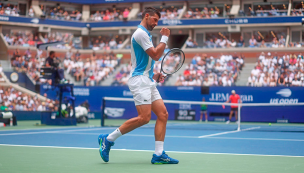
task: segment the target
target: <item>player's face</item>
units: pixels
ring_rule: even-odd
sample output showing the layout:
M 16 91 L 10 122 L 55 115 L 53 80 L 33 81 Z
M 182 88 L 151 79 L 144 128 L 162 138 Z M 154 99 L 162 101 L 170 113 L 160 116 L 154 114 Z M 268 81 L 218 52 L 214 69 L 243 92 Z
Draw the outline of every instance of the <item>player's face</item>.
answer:
M 157 14 L 156 13 L 152 16 L 148 15 L 146 18 L 147 25 L 147 29 L 150 31 L 151 31 L 155 28 L 154 27 L 158 25 L 158 22 L 159 18 Z

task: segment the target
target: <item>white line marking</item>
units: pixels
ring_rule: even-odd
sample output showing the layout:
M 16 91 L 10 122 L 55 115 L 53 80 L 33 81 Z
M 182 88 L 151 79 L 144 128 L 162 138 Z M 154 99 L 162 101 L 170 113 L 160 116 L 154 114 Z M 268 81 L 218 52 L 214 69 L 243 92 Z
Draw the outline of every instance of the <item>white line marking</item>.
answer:
M 240 140 L 262 140 L 279 141 L 283 141 L 300 142 L 304 142 L 304 139 L 288 139 L 270 138 L 247 138 L 229 137 L 205 137 L 203 138 L 216 139 L 230 139 L 235 140 L 233 139 Z M 99 133 L 76 133 L 60 132 L 62 133 L 54 132 L 57 134 L 81 135 L 93 135 L 95 136 L 101 134 Z M 200 137 L 198 136 L 180 136 L 170 135 L 166 135 L 166 137 L 173 138 L 192 138 L 196 139 Z M 150 135 L 132 134 L 127 134 L 122 136 L 130 136 L 147 137 L 155 137 L 154 135 Z M 51 131 L 50 133 L 52 133 Z
M 293 141 L 300 142 L 304 142 L 304 140 L 298 139 L 280 139 L 276 138 L 278 139 L 272 138 L 245 138 L 229 137 L 207 137 L 207 138 L 222 139 L 229 139 L 244 140 L 264 140 L 268 141 L 266 140 L 275 141 Z
M 32 132 L 28 132 L 14 133 L 10 133 L 0 134 L 0 136 L 4 136 L 17 135 L 21 135 L 36 134 L 51 133 L 62 133 L 66 132 L 81 131 L 87 131 L 98 130 L 102 130 L 117 129 L 115 128 L 91 128 L 89 129 L 82 129 L 68 130 L 64 130 L 50 131 L 46 131 Z
M 234 131 L 230 131 L 218 133 L 207 135 L 200 136 L 197 138 L 204 138 L 208 137 L 221 135 L 225 134 L 234 133 L 238 132 L 251 130 L 261 128 L 259 127 L 254 127 L 250 128 L 244 129 L 240 131 L 236 130 Z
M 304 158 L 304 156 L 300 156 L 284 155 L 272 155 L 254 154 L 247 154 L 229 153 L 218 153 L 200 152 L 192 152 L 174 151 L 166 151 L 169 152 L 175 153 L 190 154 L 209 154 L 226 155 L 232 155 L 249 156 L 259 156 L 276 157 L 289 157 Z M 69 149 L 76 149 L 93 150 L 97 150 L 100 148 L 94 148 L 76 147 L 71 147 L 53 146 L 45 146 L 27 145 L 23 145 L 5 144 L 0 144 L 0 146 L 7 146 L 22 147 L 26 147 L 43 148 L 52 148 Z M 111 150 L 121 151 L 146 152 L 154 152 L 154 150 L 142 150 L 124 149 L 113 149 Z

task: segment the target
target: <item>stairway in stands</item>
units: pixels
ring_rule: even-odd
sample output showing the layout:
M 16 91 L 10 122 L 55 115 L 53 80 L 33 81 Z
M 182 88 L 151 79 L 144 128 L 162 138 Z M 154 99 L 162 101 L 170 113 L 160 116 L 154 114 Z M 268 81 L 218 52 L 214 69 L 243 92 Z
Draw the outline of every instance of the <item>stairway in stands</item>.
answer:
M 248 81 L 248 77 L 250 76 L 252 69 L 254 69 L 254 66 L 257 64 L 255 63 L 245 63 L 245 65 L 242 70 L 240 76 L 239 75 L 238 79 L 235 84 L 237 85 L 235 86 L 246 86 L 246 85 Z
M 107 76 L 107 78 L 102 81 L 101 84 L 103 86 L 112 86 L 110 85 L 114 82 L 115 78 L 115 77 L 120 70 L 126 65 L 125 63 L 121 63 L 118 67 L 115 68 L 114 72 Z
M 2 66 L 3 71 L 8 72 L 12 72 L 13 70 L 13 68 L 11 66 L 9 61 L 7 60 L 0 60 L 1 68 Z

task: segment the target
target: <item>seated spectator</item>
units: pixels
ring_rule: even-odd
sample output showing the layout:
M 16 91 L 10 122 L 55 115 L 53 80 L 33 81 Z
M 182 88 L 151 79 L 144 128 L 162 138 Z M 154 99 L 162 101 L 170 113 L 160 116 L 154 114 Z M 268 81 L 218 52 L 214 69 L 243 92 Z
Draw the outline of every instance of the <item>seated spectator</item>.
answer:
M 123 46 L 122 41 L 119 41 L 119 42 L 117 46 L 117 50 L 118 49 L 122 48 L 122 44 Z
M 249 41 L 249 47 L 252 47 L 250 48 L 256 47 L 257 43 L 256 39 L 254 37 L 253 35 Z
M 265 45 L 265 41 L 263 39 L 259 47 L 262 48 L 266 48 L 268 46 Z
M 214 43 L 213 39 L 208 40 L 210 41 L 206 41 L 206 47 L 209 48 L 216 48 L 216 44 Z
M 238 47 L 244 47 L 245 46 L 245 42 L 242 36 L 240 36 L 240 39 L 238 43 Z
M 279 40 L 279 43 L 283 45 L 285 45 L 285 41 L 286 42 L 284 37 L 283 36 L 282 34 Z
M 233 48 L 237 46 L 237 43 L 233 38 L 230 43 L 230 46 L 233 47 Z
M 189 38 L 186 42 L 186 47 L 189 48 L 194 48 L 195 45 L 194 44 L 191 38 Z
M 116 49 L 117 47 L 117 42 L 112 38 L 110 42 L 109 43 L 110 49 Z

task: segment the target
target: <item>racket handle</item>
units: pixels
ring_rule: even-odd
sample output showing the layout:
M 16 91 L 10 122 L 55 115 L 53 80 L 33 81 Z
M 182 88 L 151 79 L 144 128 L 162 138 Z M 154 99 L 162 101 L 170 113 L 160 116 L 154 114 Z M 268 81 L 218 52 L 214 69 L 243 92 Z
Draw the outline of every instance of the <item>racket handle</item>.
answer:
M 159 82 L 161 74 L 160 72 L 160 75 L 158 77 L 156 82 L 159 83 L 160 81 Z

